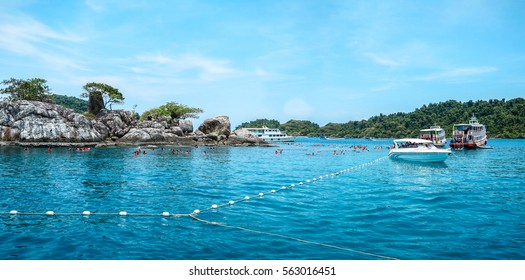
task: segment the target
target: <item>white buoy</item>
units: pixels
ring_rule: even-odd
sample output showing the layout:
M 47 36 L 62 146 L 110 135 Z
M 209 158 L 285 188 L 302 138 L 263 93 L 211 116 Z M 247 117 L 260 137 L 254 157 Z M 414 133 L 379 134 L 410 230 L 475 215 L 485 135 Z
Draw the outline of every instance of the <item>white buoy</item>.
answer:
M 310 180 L 306 180 L 306 183 L 310 183 L 311 181 Z
M 18 213 L 18 211 L 16 210 L 11 210 L 9 213 L 13 215 L 19 214 Z
M 162 212 L 162 214 L 160 215 L 164 216 L 168 216 L 171 214 L 168 212 Z
M 52 211 L 48 211 L 47 210 L 46 215 L 53 215 L 56 214 Z
M 313 181 L 317 181 L 317 178 L 313 178 Z
M 81 214 L 85 215 L 89 215 L 92 213 L 89 211 L 83 211 L 83 213 Z
M 295 184 L 291 184 L 290 187 L 295 187 Z
M 200 210 L 197 209 L 193 211 L 193 214 L 197 214 L 200 213 Z
M 284 186 L 281 187 L 282 191 L 283 190 L 287 188 Z
M 265 195 L 263 193 L 259 193 L 259 194 L 257 195 L 261 197 Z
M 118 213 L 120 214 L 118 215 L 122 216 L 126 216 L 128 213 L 126 211 L 122 211 Z
M 303 182 L 299 182 L 298 185 L 303 185 Z
M 210 207 L 213 209 L 215 209 L 219 206 L 215 204 L 214 204 Z
M 233 201 L 229 201 L 228 204 L 231 205 L 235 204 L 235 202 Z
M 275 193 L 277 191 L 275 190 L 271 190 L 271 193 Z
M 251 198 L 249 196 L 245 196 L 244 198 L 245 200 L 249 200 Z

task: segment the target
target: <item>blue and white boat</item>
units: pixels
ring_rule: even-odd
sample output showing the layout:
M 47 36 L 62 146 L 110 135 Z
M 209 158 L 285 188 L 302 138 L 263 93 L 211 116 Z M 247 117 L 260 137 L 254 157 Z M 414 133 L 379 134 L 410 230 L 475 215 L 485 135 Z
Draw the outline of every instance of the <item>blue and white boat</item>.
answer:
M 406 138 L 402 139 L 395 139 L 394 144 L 392 148 L 389 153 L 389 157 L 392 159 L 420 162 L 432 163 L 433 162 L 444 162 L 451 153 L 451 149 L 439 149 L 434 145 L 432 141 L 423 139 L 413 138 Z

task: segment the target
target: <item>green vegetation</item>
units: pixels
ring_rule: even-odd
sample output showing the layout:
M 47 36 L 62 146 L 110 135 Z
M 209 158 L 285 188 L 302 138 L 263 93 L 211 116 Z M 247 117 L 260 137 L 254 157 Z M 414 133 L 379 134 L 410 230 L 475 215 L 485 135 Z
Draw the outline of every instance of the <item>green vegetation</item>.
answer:
M 256 119 L 258 120 L 243 123 L 236 128 L 236 129 L 243 128 L 260 128 L 264 126 L 271 128 L 280 128 L 281 125 L 279 121 L 272 119 L 273 120 L 263 119 Z
M 164 116 L 170 117 L 173 119 L 198 118 L 198 114 L 203 112 L 203 110 L 199 108 L 195 108 L 173 102 L 169 102 L 157 108 L 155 108 L 145 111 L 140 118 L 142 120 L 148 120 L 153 119 Z
M 95 102 L 96 103 L 104 103 L 94 107 L 102 107 L 103 109 L 107 109 L 108 105 L 110 110 L 112 109 L 112 104 L 122 104 L 124 99 L 122 93 L 117 89 L 109 85 L 103 83 L 99 83 L 91 82 L 83 86 L 84 91 L 81 95 L 81 97 L 90 99 L 89 103 Z M 97 108 L 91 111 L 88 107 L 88 111 L 96 115 L 101 108 Z
M 319 132 L 319 125 L 310 121 L 304 120 L 291 120 L 281 125 L 280 128 L 283 132 L 284 131 L 291 134 L 289 135 L 299 135 L 308 136 L 317 135 Z
M 25 80 L 12 78 L 1 83 L 7 87 L 0 89 L 0 94 L 5 94 L 9 95 L 7 98 L 8 101 L 16 101 L 23 100 L 38 101 L 49 102 L 51 99 L 51 91 L 46 84 L 46 79 L 36 78 L 29 79 Z
M 357 138 L 369 137 L 384 138 L 418 137 L 420 129 L 427 128 L 433 125 L 439 125 L 446 130 L 447 137 L 449 137 L 454 123 L 467 123 L 473 114 L 478 118 L 479 122 L 487 126 L 487 133 L 490 138 L 525 138 L 525 98 L 516 98 L 508 101 L 504 99 L 500 100 L 458 102 L 453 100 L 425 105 L 413 112 L 407 113 L 396 113 L 388 115 L 381 114 L 370 118 L 368 120 L 350 121 L 346 123 L 329 123 L 322 127 L 309 121 L 303 121 L 291 120 L 281 125 L 278 121 L 262 119 L 242 124 L 238 127 L 259 127 L 263 124 L 269 127 L 281 129 L 291 135 L 340 137 Z
M 88 103 L 87 101 L 79 98 L 70 96 L 63 95 L 51 94 L 51 99 L 54 103 L 73 110 L 78 113 L 82 113 L 86 112 Z

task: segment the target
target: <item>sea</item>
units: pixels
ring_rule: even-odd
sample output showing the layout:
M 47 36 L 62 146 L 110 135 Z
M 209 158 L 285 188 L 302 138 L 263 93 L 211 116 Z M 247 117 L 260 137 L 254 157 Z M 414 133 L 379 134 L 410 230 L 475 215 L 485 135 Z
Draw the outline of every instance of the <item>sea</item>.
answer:
M 391 259 L 414 260 L 525 260 L 525 140 L 489 139 L 489 144 L 493 149 L 454 151 L 444 163 L 421 164 L 391 160 L 387 155 L 393 139 L 327 139 L 302 137 L 293 143 L 278 144 L 274 147 L 109 147 L 80 151 L 63 148 L 42 148 L 0 147 L 0 258 L 4 260 L 378 260 Z

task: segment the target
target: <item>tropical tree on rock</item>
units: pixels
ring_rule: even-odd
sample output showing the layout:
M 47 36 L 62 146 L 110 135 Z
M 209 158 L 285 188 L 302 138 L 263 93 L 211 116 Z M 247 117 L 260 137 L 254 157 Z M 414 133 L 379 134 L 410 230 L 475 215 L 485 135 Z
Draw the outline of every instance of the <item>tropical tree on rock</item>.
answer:
M 7 87 L 0 89 L 0 94 L 5 94 L 9 95 L 6 99 L 9 101 L 27 100 L 36 101 L 50 102 L 52 100 L 51 95 L 51 91 L 46 84 L 47 81 L 45 79 L 37 78 L 28 79 L 26 80 L 12 78 L 1 83 Z
M 163 117 L 161 116 L 169 117 L 173 119 L 199 118 L 198 114 L 203 112 L 203 109 L 191 107 L 174 102 L 169 102 L 157 108 L 155 108 L 145 111 L 141 116 L 141 120 L 146 120 L 158 117 Z
M 123 104 L 124 98 L 121 92 L 117 89 L 109 85 L 103 83 L 99 83 L 91 82 L 83 86 L 84 92 L 80 96 L 84 98 L 89 98 L 88 103 L 88 112 L 92 114 L 97 115 L 101 110 L 106 109 L 109 105 L 109 110 L 112 110 L 112 104 Z

